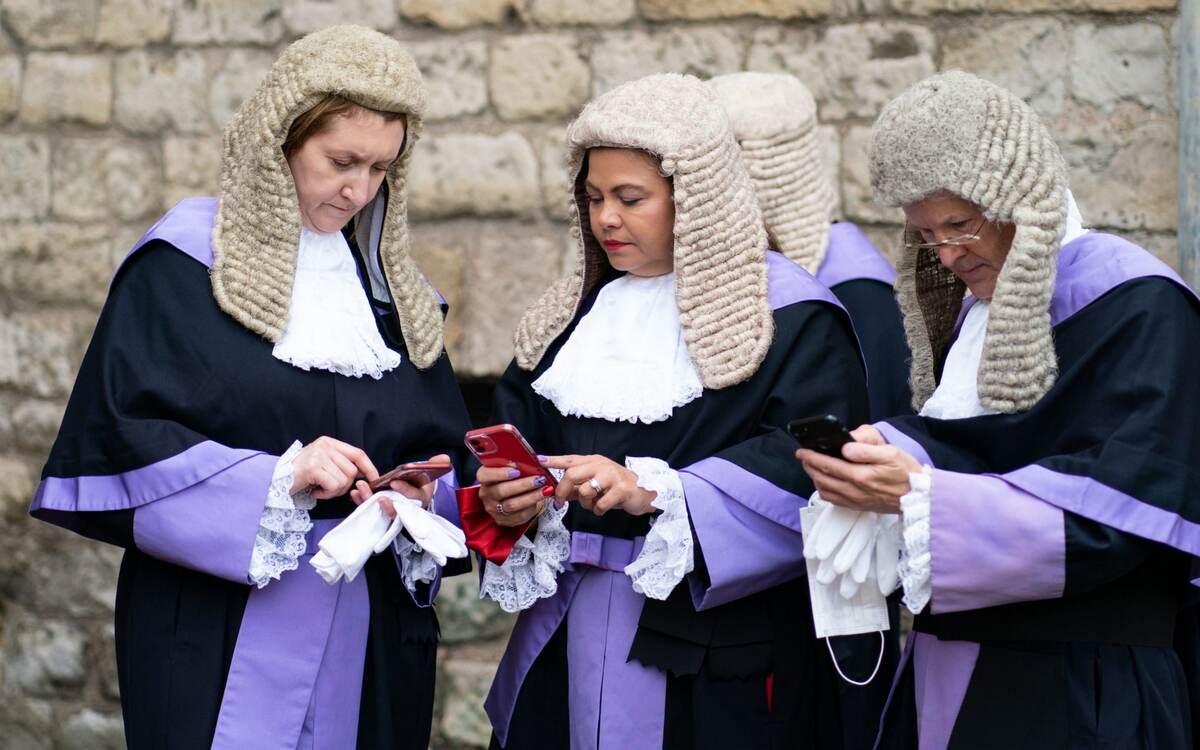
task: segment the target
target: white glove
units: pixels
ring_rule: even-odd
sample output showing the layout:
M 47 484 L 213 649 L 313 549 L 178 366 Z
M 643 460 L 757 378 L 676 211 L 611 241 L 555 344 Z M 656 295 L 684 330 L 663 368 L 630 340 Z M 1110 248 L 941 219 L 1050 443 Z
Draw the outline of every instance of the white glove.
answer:
M 444 566 L 449 558 L 463 558 L 468 555 L 464 532 L 448 520 L 432 512 L 423 509 L 418 502 L 391 491 L 386 491 L 377 494 L 388 497 L 396 508 L 398 520 L 402 520 L 402 528 L 407 530 L 409 535 L 418 547 L 431 555 L 439 567 Z M 395 534 L 376 545 L 376 552 L 381 551 L 395 539 Z
M 815 578 L 819 584 L 830 585 L 837 581 L 839 594 L 846 599 L 853 599 L 861 585 L 873 579 L 885 596 L 895 589 L 898 582 L 897 566 L 900 547 L 898 516 L 864 511 L 857 511 L 830 504 L 815 493 L 810 499 L 810 507 L 820 508 L 820 514 L 806 538 L 804 550 L 806 559 L 819 561 Z
M 404 527 L 400 515 L 390 521 L 378 505 L 382 493 L 378 493 L 365 501 L 318 542 L 319 552 L 308 561 L 328 583 L 332 584 L 344 577 L 350 582 L 356 577 L 371 555 L 376 552 L 377 543 L 384 538 L 388 539 L 384 548 Z

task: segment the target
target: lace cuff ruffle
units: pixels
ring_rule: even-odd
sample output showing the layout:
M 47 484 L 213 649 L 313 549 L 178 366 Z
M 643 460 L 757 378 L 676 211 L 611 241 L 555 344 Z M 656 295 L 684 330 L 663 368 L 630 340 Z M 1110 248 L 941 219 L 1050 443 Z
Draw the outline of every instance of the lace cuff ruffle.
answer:
M 310 491 L 305 490 L 295 495 L 288 495 L 294 481 L 293 461 L 303 446 L 296 440 L 276 464 L 252 553 L 248 577 L 251 583 L 262 589 L 273 579 L 278 580 L 283 572 L 296 569 L 300 558 L 306 551 L 305 535 L 313 527 L 307 511 L 316 506 Z
M 394 539 L 393 547 L 400 565 L 402 582 L 411 595 L 416 593 L 417 585 L 421 583 L 431 583 L 437 578 L 440 568 L 434 556 L 402 533 Z
M 652 502 L 653 507 L 662 511 L 647 534 L 644 545 L 636 560 L 624 568 L 630 578 L 635 591 L 653 599 L 665 600 L 679 583 L 694 567 L 694 544 L 682 484 L 677 472 L 660 459 L 645 457 L 626 457 L 626 467 L 638 475 L 638 486 L 658 494 Z
M 568 506 L 565 502 L 560 509 L 550 502 L 538 519 L 538 528 L 532 541 L 524 535 L 519 539 L 503 565 L 485 562 L 480 598 L 488 597 L 497 602 L 504 611 L 514 613 L 529 608 L 538 600 L 552 596 L 557 592 L 557 576 L 570 554 L 570 534 L 563 522 Z
M 903 522 L 903 543 L 897 573 L 904 590 L 903 603 L 914 614 L 921 612 L 929 602 L 932 592 L 930 538 L 931 480 L 930 468 L 926 465 L 921 473 L 909 473 L 911 491 L 900 498 L 900 505 Z

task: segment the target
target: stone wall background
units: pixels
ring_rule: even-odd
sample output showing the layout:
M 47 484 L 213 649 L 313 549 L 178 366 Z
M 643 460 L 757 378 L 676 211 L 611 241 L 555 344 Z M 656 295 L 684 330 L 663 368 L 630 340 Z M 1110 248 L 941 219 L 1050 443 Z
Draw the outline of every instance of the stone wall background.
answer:
M 428 135 L 418 146 L 411 185 L 415 244 L 422 264 L 451 303 L 448 344 L 459 373 L 465 378 L 494 378 L 509 360 L 511 331 L 520 312 L 567 263 L 566 186 L 561 143 L 564 125 L 588 98 L 630 78 L 666 69 L 704 76 L 746 69 L 795 72 L 817 96 L 829 173 L 838 183 L 840 216 L 861 223 L 883 249 L 894 247 L 899 213 L 872 205 L 864 158 L 871 120 L 885 101 L 908 84 L 936 70 L 957 66 L 985 75 L 1027 97 L 1052 125 L 1071 165 L 1073 186 L 1087 223 L 1126 234 L 1177 266 L 1176 8 L 1174 0 L 181 0 L 0 0 L 0 540 L 0 736 L 10 749 L 123 747 L 112 649 L 112 603 L 120 552 L 29 520 L 25 512 L 115 263 L 153 220 L 182 196 L 214 193 L 220 128 L 288 40 L 334 22 L 357 21 L 392 34 L 410 46 L 431 89 Z M 476 599 L 473 575 L 448 583 L 440 607 L 445 637 L 435 745 L 472 748 L 486 741 L 487 727 L 479 708 L 510 620 Z

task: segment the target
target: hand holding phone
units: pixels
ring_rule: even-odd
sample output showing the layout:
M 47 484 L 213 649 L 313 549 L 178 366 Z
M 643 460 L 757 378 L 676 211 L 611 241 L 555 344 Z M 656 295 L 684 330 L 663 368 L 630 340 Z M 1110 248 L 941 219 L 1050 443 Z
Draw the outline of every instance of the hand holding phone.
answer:
M 831 457 L 842 458 L 842 446 L 855 440 L 841 421 L 835 415 L 824 415 L 792 420 L 787 425 L 788 432 L 797 439 L 802 447 Z
M 368 484 L 372 491 L 388 489 L 393 481 L 403 481 L 416 487 L 421 487 L 450 472 L 453 467 L 449 462 L 435 461 L 426 461 L 424 462 L 413 462 L 400 465 L 382 475 L 376 480 Z

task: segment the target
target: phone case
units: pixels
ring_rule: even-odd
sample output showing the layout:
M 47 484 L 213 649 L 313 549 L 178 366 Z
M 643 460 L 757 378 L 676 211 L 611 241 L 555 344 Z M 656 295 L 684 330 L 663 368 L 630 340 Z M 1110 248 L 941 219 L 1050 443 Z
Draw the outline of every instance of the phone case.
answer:
M 542 476 L 546 478 L 548 486 L 557 486 L 554 477 L 537 459 L 537 454 L 513 425 L 502 424 L 469 431 L 464 439 L 468 448 L 485 467 L 504 467 L 512 464 L 519 470 L 521 477 L 534 476 Z
M 417 485 L 424 485 L 452 471 L 452 465 L 448 463 L 420 462 L 412 462 L 394 468 L 379 477 L 376 481 L 368 484 L 373 491 L 387 488 L 393 480 L 404 480 Z

